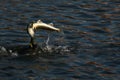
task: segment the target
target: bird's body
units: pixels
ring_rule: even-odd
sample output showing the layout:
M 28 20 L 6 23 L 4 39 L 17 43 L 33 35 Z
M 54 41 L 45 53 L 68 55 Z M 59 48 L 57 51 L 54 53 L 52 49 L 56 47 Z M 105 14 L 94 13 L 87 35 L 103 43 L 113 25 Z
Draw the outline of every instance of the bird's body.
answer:
M 40 29 L 42 29 L 47 30 L 60 32 L 60 29 L 59 28 L 55 28 L 52 23 L 48 24 L 44 23 L 40 20 L 38 20 L 38 21 L 29 25 L 27 29 L 28 33 L 29 34 L 31 38 L 30 45 L 32 47 L 34 47 L 35 44 L 34 41 L 35 30 Z

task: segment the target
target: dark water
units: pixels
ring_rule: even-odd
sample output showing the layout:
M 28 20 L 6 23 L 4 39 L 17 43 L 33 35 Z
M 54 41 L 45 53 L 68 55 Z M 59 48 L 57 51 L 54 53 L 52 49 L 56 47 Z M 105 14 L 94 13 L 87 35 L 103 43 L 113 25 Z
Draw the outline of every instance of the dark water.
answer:
M 1 0 L 0 3 L 0 60 L 0 80 L 120 80 L 120 0 Z M 47 33 L 44 31 L 37 31 L 36 36 L 36 41 L 40 46 L 35 49 L 29 49 L 28 45 L 30 39 L 26 31 L 27 26 L 31 21 L 35 21 L 39 19 L 47 23 L 54 22 L 55 26 L 62 29 L 64 33 L 59 33 L 53 32 L 50 34 L 49 49 L 45 49 L 45 42 L 47 39 Z

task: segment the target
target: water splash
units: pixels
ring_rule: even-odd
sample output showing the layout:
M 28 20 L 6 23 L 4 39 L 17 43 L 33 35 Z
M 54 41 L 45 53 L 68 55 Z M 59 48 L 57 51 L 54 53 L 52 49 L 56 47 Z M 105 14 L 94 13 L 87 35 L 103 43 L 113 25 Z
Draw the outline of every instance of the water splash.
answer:
M 50 31 L 46 32 L 48 33 L 46 42 L 44 43 L 46 44 L 45 49 L 49 51 L 51 51 L 53 47 L 54 46 L 49 45 L 50 40 L 51 41 L 50 39 L 51 35 L 50 37 L 51 32 Z M 61 37 L 57 39 L 62 40 L 65 38 L 65 34 L 63 30 L 61 28 L 61 32 L 59 33 L 62 33 L 58 35 Z M 63 25 L 62 27 L 64 27 Z M 55 49 L 55 46 L 54 47 Z
M 7 53 L 7 49 L 5 47 L 1 46 L 0 47 L 0 55 L 9 55 Z
M 65 34 L 63 30 L 63 28 L 66 26 L 60 26 L 62 27 L 61 32 L 61 36 L 65 38 Z
M 48 32 L 48 34 L 46 42 L 46 46 L 47 50 L 50 50 L 49 42 L 50 40 L 50 32 Z
M 58 44 L 60 45 L 51 45 L 48 43 L 52 40 L 50 40 L 51 38 L 51 34 L 50 36 L 51 32 L 49 30 L 47 33 L 47 38 L 44 43 L 45 43 L 45 45 L 41 47 L 42 51 L 43 52 L 39 51 L 39 53 L 58 53 L 63 54 L 61 53 L 68 52 L 66 53 L 70 52 L 69 47 L 66 45 Z M 65 38 L 65 34 L 63 30 L 61 28 L 61 33 L 60 31 L 61 35 L 60 33 L 58 39 L 61 40 L 63 41 L 59 41 L 63 43 L 64 43 L 63 39 Z M 62 27 L 64 27 L 63 25 Z
M 11 51 L 13 50 L 9 50 L 9 54 L 10 53 L 12 57 L 17 57 L 18 55 L 18 53 L 16 52 Z

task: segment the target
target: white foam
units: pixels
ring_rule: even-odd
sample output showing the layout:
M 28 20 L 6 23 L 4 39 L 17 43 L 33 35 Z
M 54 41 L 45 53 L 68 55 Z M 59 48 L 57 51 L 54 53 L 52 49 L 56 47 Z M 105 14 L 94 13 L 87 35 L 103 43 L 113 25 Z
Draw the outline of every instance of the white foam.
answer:
M 7 53 L 7 51 L 5 47 L 1 46 L 0 47 L 0 53 Z

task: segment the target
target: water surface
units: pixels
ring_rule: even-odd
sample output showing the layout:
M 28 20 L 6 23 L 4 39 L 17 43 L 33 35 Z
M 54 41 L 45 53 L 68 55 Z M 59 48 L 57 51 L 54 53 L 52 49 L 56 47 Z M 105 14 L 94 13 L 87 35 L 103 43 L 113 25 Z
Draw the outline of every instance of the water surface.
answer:
M 120 78 L 120 50 L 120 13 L 119 15 L 120 9 L 120 0 L 48 0 L 11 0 L 13 1 L 7 0 L 3 0 L 5 1 L 0 1 L 0 31 L 0 80 L 119 80 Z M 39 19 L 46 23 L 54 23 L 55 27 L 61 28 L 63 32 L 62 33 L 52 32 L 50 34 L 49 49 L 44 48 L 46 47 L 45 43 L 48 37 L 48 33 L 45 31 L 36 31 L 36 42 L 38 43 L 38 47 L 35 49 L 29 49 L 28 45 L 30 38 L 26 31 L 27 25 L 31 22 Z

